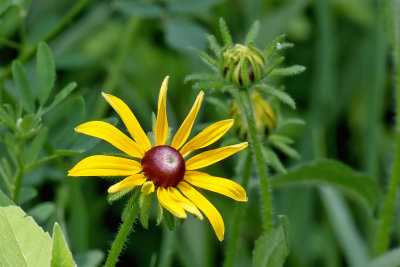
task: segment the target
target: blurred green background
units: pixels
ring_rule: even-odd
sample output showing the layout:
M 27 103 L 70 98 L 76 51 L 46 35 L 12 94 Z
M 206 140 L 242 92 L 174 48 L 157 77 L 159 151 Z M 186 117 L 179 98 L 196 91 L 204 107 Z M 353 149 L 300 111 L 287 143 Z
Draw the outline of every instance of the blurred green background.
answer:
M 384 189 L 390 167 L 394 145 L 394 120 L 393 65 L 385 30 L 387 22 L 379 13 L 383 1 L 361 0 L 227 0 L 101 1 L 82 1 L 20 0 L 5 10 L 0 10 L 0 71 L 3 75 L 12 61 L 41 40 L 46 39 L 54 54 L 57 72 L 55 93 L 73 80 L 79 86 L 70 97 L 44 118 L 45 124 L 50 127 L 49 142 L 42 153 L 48 153 L 54 149 L 85 149 L 84 153 L 71 157 L 57 158 L 27 174 L 23 181 L 23 186 L 37 188 L 38 195 L 21 207 L 49 232 L 55 220 L 60 223 L 75 257 L 93 249 L 98 257 L 107 252 L 120 223 L 120 217 L 126 198 L 115 202 L 111 206 L 107 201 L 107 189 L 112 183 L 106 179 L 66 177 L 67 171 L 79 160 L 87 156 L 115 151 L 108 144 L 74 133 L 73 128 L 85 121 L 109 118 L 117 123 L 117 116 L 101 96 L 102 91 L 116 95 L 129 105 L 146 131 L 151 130 L 151 113 L 155 111 L 159 88 L 164 77 L 170 75 L 167 105 L 169 123 L 176 130 L 189 111 L 197 93 L 184 80 L 186 75 L 208 69 L 189 47 L 207 51 L 206 33 L 213 33 L 219 38 L 218 19 L 224 17 L 236 42 L 242 42 L 248 28 L 256 20 L 260 20 L 260 32 L 255 44 L 262 49 L 279 34 L 287 34 L 287 41 L 295 44 L 294 48 L 285 51 L 287 65 L 298 64 L 308 68 L 303 74 L 281 81 L 298 104 L 295 112 L 282 106 L 284 116 L 301 118 L 307 122 L 305 126 L 290 129 L 287 134 L 297 140 L 295 145 L 303 159 L 295 161 L 279 155 L 287 168 L 320 157 L 336 158 L 365 173 L 380 183 Z M 285 266 L 360 266 L 357 259 L 365 259 L 372 249 L 371 231 L 375 226 L 372 214 L 357 202 L 337 194 L 332 202 L 323 191 L 327 188 L 305 187 L 280 188 L 273 191 L 274 214 L 286 214 L 290 222 L 290 254 Z M 222 214 L 227 230 L 224 242 L 219 243 L 206 219 L 202 222 L 192 216 L 181 226 L 170 232 L 163 226 L 155 226 L 155 213 L 147 230 L 137 223 L 118 266 L 149 266 L 171 262 L 172 266 L 221 266 L 229 239 L 232 211 L 237 202 L 207 191 L 206 195 Z M 249 198 L 234 266 L 250 266 L 254 242 L 261 233 L 261 225 L 258 182 L 254 169 L 248 192 Z M 194 129 L 195 134 L 209 123 L 228 118 L 229 112 L 212 104 L 207 93 Z M 240 180 L 233 171 L 240 156 L 235 156 L 207 170 L 214 175 Z M 2 103 L 16 103 L 17 99 L 11 77 L 1 76 L 2 88 L 0 98 Z M 400 213 L 396 210 L 391 246 L 396 247 L 400 241 Z M 77 3 L 79 11 L 67 25 L 49 37 L 66 15 Z M 25 66 L 29 78 L 33 79 L 35 61 L 27 58 Z M 227 95 L 221 95 L 221 99 L 229 110 L 230 101 Z M 159 258 L 162 245 L 167 253 L 164 263 Z M 0 156 L 6 157 L 5 148 L 0 147 Z

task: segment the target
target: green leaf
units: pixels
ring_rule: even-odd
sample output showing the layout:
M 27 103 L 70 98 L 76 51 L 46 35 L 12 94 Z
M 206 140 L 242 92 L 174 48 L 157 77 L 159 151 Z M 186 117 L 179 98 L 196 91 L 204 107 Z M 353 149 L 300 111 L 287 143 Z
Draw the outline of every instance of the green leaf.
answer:
M 38 224 L 43 225 L 50 217 L 55 212 L 56 208 L 54 203 L 52 202 L 42 202 L 32 208 L 27 212 L 28 215 L 33 217 Z
M 301 157 L 299 153 L 293 148 L 288 145 L 280 140 L 270 140 L 273 146 L 280 150 L 281 152 L 290 157 L 296 159 L 300 159 Z
M 97 250 L 92 250 L 82 253 L 76 254 L 75 259 L 77 266 L 82 267 L 96 267 L 100 266 L 103 260 L 105 255 L 104 255 L 103 251 L 99 250 L 95 249 Z
M 366 267 L 389 267 L 398 266 L 398 265 L 400 261 L 400 248 L 396 248 L 374 259 L 367 264 Z
M 248 32 L 245 38 L 245 44 L 247 45 L 253 42 L 257 36 L 257 35 L 259 31 L 260 25 L 259 21 L 255 21 Z
M 20 196 L 18 201 L 20 206 L 28 202 L 34 198 L 38 195 L 38 191 L 35 188 L 31 187 L 22 187 L 20 192 Z
M 269 43 L 264 53 L 265 58 L 268 59 L 278 48 L 278 44 L 283 42 L 285 38 L 285 35 L 281 35 L 279 36 Z
M 295 102 L 290 95 L 289 95 L 283 91 L 267 85 L 263 84 L 258 84 L 260 85 L 255 85 L 254 88 L 265 94 L 270 95 L 275 97 L 279 100 L 285 104 L 289 106 L 293 109 L 296 109 L 296 105 Z
M 54 85 L 56 75 L 54 59 L 51 51 L 49 47 L 46 43 L 42 42 L 38 44 L 36 68 L 37 76 L 37 83 L 38 95 L 40 103 L 43 106 L 48 98 L 52 89 Z
M 301 165 L 291 170 L 285 175 L 276 175 L 271 180 L 272 187 L 280 187 L 292 185 L 331 185 L 341 190 L 357 200 L 370 207 L 374 207 L 381 193 L 377 184 L 367 176 L 358 173 L 346 165 L 336 160 L 320 160 Z
M 33 164 L 35 162 L 39 155 L 47 139 L 48 133 L 48 129 L 47 127 L 43 127 L 37 134 L 33 140 L 31 144 L 24 155 L 26 159 L 27 163 L 27 165 Z
M 225 20 L 221 17 L 219 20 L 219 24 L 220 32 L 222 36 L 223 41 L 225 46 L 230 47 L 234 46 L 233 45 L 232 37 L 231 36 L 229 32 L 229 29 L 226 24 Z
M 281 68 L 276 68 L 271 71 L 269 75 L 270 76 L 279 76 L 283 77 L 288 76 L 293 76 L 301 73 L 307 69 L 303 66 L 297 65 L 293 65 L 293 66 Z
M 197 80 L 204 81 L 216 80 L 221 80 L 219 75 L 218 75 L 214 73 L 194 73 L 187 75 L 184 80 L 185 83 L 189 81 Z
M 4 195 L 4 194 L 0 189 L 0 261 L 3 266 L 50 266 L 51 244 L 51 239 L 48 233 L 46 233 L 35 222 L 32 217 L 26 215 L 23 211 Z
M 51 263 L 51 267 L 75 267 L 76 265 L 72 257 L 72 255 L 67 244 L 61 229 L 57 222 L 55 223 L 53 228 L 52 245 Z
M 263 153 L 268 165 L 269 165 L 277 172 L 285 174 L 288 172 L 282 163 L 279 158 L 274 151 L 268 148 L 263 147 Z
M 289 247 L 287 238 L 288 236 L 287 232 L 289 226 L 287 217 L 283 215 L 279 216 L 280 224 L 278 228 L 272 229 L 269 233 L 262 236 L 255 242 L 255 247 L 253 253 L 253 263 L 255 267 L 282 267 L 289 252 Z
M 46 114 L 62 102 L 77 86 L 78 85 L 74 82 L 71 82 L 58 93 L 55 97 L 53 101 L 50 105 L 43 109 L 42 115 Z
M 210 49 L 215 53 L 213 54 L 217 57 L 221 56 L 220 55 L 221 49 L 222 49 L 218 43 L 214 35 L 208 34 L 206 36 Z
M 26 111 L 31 112 L 29 113 L 34 113 L 35 110 L 34 99 L 32 95 L 30 85 L 23 66 L 21 62 L 17 61 L 14 61 L 12 65 L 12 71 L 13 77 L 15 81 L 17 90 L 18 90 L 19 96 Z
M 13 1 L 14 0 L 3 0 L 1 1 L 0 2 L 0 16 L 3 13 L 12 5 Z

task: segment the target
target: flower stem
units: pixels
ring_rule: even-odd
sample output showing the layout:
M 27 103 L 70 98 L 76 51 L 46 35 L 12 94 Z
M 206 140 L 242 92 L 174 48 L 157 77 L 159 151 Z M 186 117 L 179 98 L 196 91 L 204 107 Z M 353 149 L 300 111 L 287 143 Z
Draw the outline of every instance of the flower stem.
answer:
M 116 263 L 121 252 L 123 246 L 131 230 L 132 226 L 136 219 L 138 215 L 139 211 L 139 203 L 138 198 L 140 190 L 136 190 L 133 194 L 128 203 L 126 209 L 128 213 L 126 218 L 123 222 L 116 237 L 106 260 L 105 267 L 113 267 Z
M 235 258 L 241 227 L 243 221 L 246 208 L 246 203 L 239 202 L 235 204 L 234 215 L 233 213 L 232 231 L 230 239 L 228 245 L 225 259 L 223 267 L 229 267 L 233 266 Z M 237 173 L 242 176 L 242 180 L 241 184 L 245 190 L 247 189 L 251 172 L 252 166 L 252 159 L 248 152 L 246 153 L 243 158 L 239 161 L 237 169 Z
M 400 17 L 395 15 L 394 16 L 395 32 L 393 35 L 394 41 L 394 47 L 396 78 L 396 118 L 396 142 L 395 153 L 392 166 L 387 193 L 382 211 L 379 218 L 377 235 L 375 245 L 375 254 L 378 255 L 382 254 L 387 251 L 389 243 L 390 234 L 397 193 L 397 191 L 400 181 L 400 36 L 399 38 L 400 30 Z M 399 10 L 400 6 L 396 6 L 397 10 Z
M 264 233 L 269 233 L 273 226 L 272 207 L 271 200 L 269 183 L 268 178 L 267 166 L 266 161 L 262 152 L 262 145 L 259 139 L 255 123 L 253 116 L 253 111 L 250 98 L 249 91 L 247 90 L 237 90 L 231 92 L 233 96 L 238 103 L 245 116 L 245 120 L 247 125 L 249 142 L 250 142 L 253 155 L 255 156 L 256 164 L 261 186 L 262 210 L 263 227 Z

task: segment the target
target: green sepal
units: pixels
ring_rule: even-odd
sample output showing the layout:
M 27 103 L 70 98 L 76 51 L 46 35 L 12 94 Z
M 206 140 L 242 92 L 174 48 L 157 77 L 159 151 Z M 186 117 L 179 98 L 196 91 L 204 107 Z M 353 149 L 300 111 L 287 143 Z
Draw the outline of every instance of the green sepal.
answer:
M 164 221 L 166 225 L 170 231 L 174 230 L 176 225 L 176 221 L 174 215 L 171 214 L 168 210 L 164 209 L 163 214 L 164 212 Z
M 115 201 L 123 197 L 127 194 L 131 192 L 134 187 L 135 186 L 131 186 L 123 189 L 115 193 L 109 194 L 108 193 L 107 199 L 110 204 Z
M 243 86 L 247 87 L 250 83 L 250 80 L 248 66 L 248 59 L 246 58 L 244 58 L 242 63 L 240 67 L 241 67 L 240 75 L 241 81 Z
M 164 209 L 160 203 L 158 203 L 158 209 L 157 220 L 157 224 L 156 224 L 157 226 L 160 225 L 163 220 L 164 214 Z
M 285 38 L 285 35 L 280 35 L 282 36 L 279 36 L 275 39 L 269 43 L 269 44 L 264 52 L 264 55 L 267 60 L 277 49 L 278 49 L 277 44 L 283 42 Z
M 139 203 L 141 208 L 140 211 L 140 220 L 143 227 L 143 228 L 148 229 L 148 223 L 150 210 L 153 198 L 154 198 L 154 193 L 148 194 L 141 193 Z
M 224 19 L 222 17 L 220 18 L 219 19 L 219 26 L 221 35 L 225 46 L 230 47 L 234 46 L 233 45 L 233 43 L 232 38 L 229 32 L 229 28 L 228 28 L 226 23 Z
M 129 216 L 132 210 L 136 205 L 137 201 L 139 201 L 139 197 L 140 189 L 136 189 L 127 203 L 124 209 L 121 218 L 122 216 L 122 221 L 125 221 Z
M 259 21 L 258 20 L 254 22 L 250 28 L 247 34 L 246 33 L 245 41 L 244 41 L 246 45 L 247 45 L 255 40 L 257 36 L 259 31 L 260 25 Z

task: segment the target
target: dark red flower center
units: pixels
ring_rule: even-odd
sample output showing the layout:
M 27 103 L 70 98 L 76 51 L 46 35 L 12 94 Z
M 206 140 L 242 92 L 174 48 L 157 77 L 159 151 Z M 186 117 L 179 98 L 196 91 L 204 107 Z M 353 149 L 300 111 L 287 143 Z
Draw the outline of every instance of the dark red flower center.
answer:
M 181 154 L 175 149 L 169 146 L 162 145 L 154 147 L 147 151 L 141 161 L 143 167 L 143 171 L 148 180 L 152 181 L 156 186 L 161 187 L 165 187 L 176 186 L 184 178 L 185 170 L 185 163 L 183 158 Z

